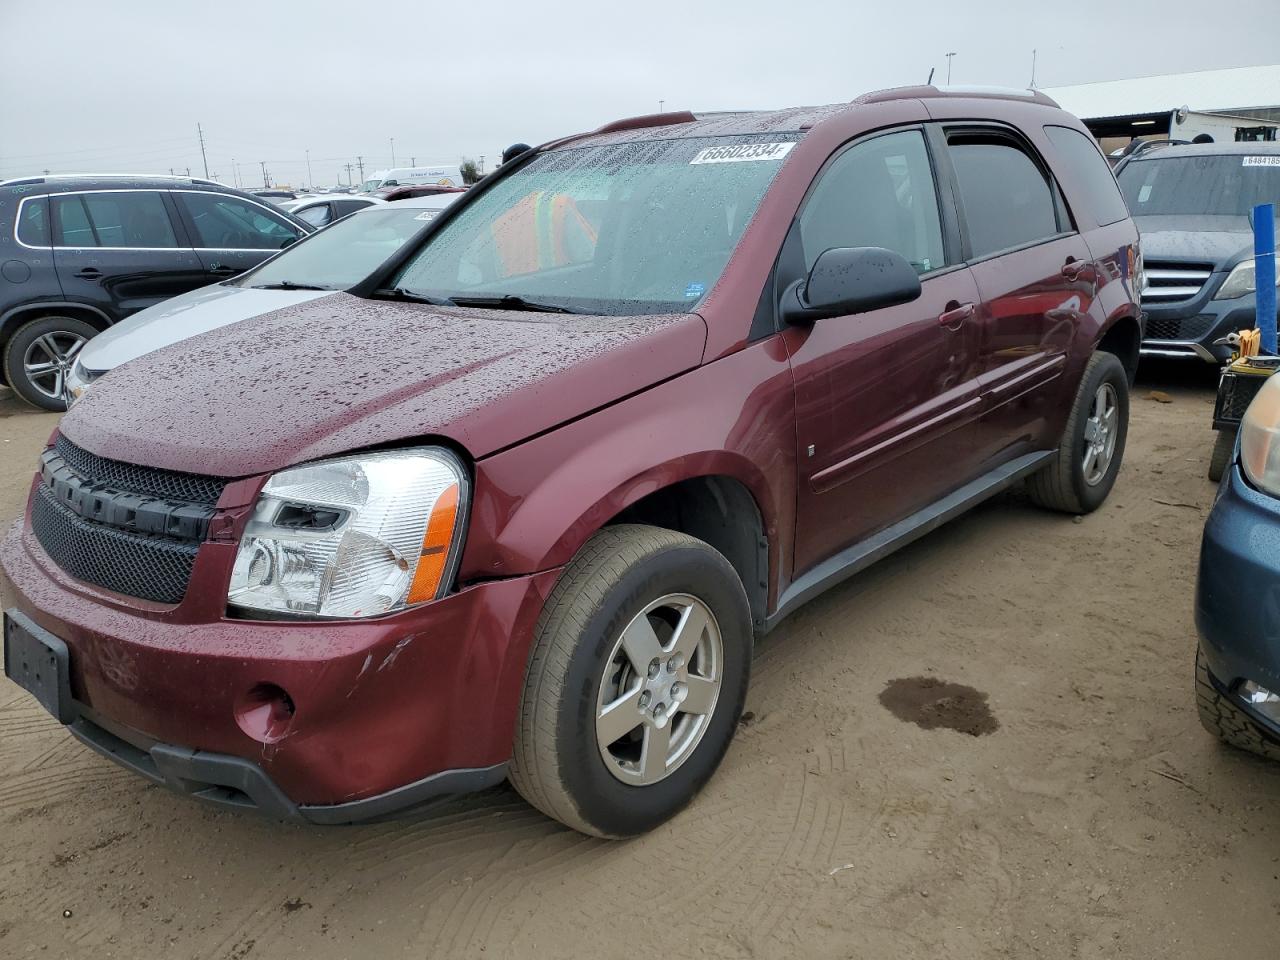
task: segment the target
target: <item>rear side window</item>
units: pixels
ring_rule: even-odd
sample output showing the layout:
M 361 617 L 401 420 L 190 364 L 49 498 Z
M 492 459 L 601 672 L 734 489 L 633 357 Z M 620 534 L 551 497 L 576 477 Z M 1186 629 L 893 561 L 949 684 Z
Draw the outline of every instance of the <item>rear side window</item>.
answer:
M 1105 226 L 1122 220 L 1129 214 L 1110 167 L 1091 138 L 1071 128 L 1050 125 L 1044 128 L 1047 136 L 1058 151 L 1063 162 L 1072 168 L 1076 174 L 1083 192 L 1080 200 L 1098 225 Z
M 46 199 L 39 198 L 25 201 L 22 205 L 17 230 L 17 238 L 21 243 L 35 247 L 51 247 L 51 238 L 48 215 L 48 203 Z
M 58 244 L 65 247 L 176 248 L 178 244 L 168 212 L 159 193 L 143 191 L 115 191 L 99 193 L 66 195 L 52 198 L 53 218 L 57 228 Z
M 973 257 L 979 258 L 1053 237 L 1059 233 L 1057 210 L 1053 189 L 1039 165 L 1013 141 L 999 136 L 966 134 L 949 138 L 949 151 L 957 180 Z
M 330 213 L 328 204 L 317 204 L 295 212 L 296 216 L 314 226 L 319 227 L 328 223 L 330 218 Z
M 201 248 L 216 249 L 282 249 L 298 237 L 300 232 L 259 205 L 231 196 L 212 193 L 189 192 L 176 195 L 185 207 L 196 232 L 196 245 Z
M 943 242 L 936 191 L 929 158 L 922 134 L 916 129 L 882 136 L 857 144 L 838 156 L 824 173 L 807 202 L 799 223 L 807 271 L 825 250 L 835 247 L 877 246 L 893 250 L 907 259 L 921 275 L 944 266 Z

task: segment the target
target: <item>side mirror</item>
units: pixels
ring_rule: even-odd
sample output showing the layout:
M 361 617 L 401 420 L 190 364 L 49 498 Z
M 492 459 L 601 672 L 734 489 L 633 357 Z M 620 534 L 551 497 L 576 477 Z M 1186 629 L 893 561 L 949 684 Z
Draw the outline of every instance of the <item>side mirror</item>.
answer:
M 819 256 L 806 279 L 791 284 L 783 293 L 781 309 L 783 319 L 788 323 L 805 324 L 829 317 L 854 314 L 913 301 L 922 294 L 918 273 L 905 258 L 896 252 L 880 247 L 829 248 Z

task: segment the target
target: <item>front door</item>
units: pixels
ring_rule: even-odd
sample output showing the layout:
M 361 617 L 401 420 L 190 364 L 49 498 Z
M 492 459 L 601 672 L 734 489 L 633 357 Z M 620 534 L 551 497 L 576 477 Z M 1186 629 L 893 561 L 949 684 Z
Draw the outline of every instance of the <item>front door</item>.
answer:
M 980 407 L 977 381 L 978 329 L 972 320 L 980 305 L 976 282 L 944 240 L 937 190 L 923 133 L 914 128 L 880 135 L 847 148 L 829 162 L 811 191 L 788 243 L 801 243 L 806 272 L 824 250 L 834 247 L 879 246 L 903 254 L 922 275 L 922 295 L 914 302 L 857 315 L 830 318 L 783 332 L 795 378 L 799 476 L 794 577 L 850 545 L 924 507 L 973 478 L 972 429 Z
M 199 258 L 186 243 L 161 190 L 124 189 L 53 195 L 50 200 L 54 250 L 53 259 L 66 300 L 93 305 L 117 321 L 139 310 L 206 283 L 205 272 Z

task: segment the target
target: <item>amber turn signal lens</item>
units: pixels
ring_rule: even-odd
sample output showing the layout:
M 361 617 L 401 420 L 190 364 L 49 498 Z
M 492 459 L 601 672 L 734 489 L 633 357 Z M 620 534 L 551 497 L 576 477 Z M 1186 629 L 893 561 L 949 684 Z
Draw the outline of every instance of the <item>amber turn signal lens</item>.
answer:
M 434 599 L 438 594 L 448 558 L 449 550 L 453 538 L 458 510 L 459 486 L 455 482 L 443 491 L 432 508 L 414 578 L 407 599 L 407 603 L 414 604 Z

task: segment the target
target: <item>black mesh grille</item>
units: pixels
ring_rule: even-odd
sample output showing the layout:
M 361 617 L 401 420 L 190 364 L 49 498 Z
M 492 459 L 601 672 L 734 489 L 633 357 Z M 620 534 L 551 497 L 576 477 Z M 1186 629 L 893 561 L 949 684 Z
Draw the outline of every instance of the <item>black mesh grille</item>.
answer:
M 1187 318 L 1159 318 L 1148 315 L 1146 327 L 1146 335 L 1147 339 L 1197 341 L 1207 334 L 1217 318 L 1212 315 L 1199 315 Z
M 32 529 L 44 549 L 56 563 L 74 577 L 119 593 L 163 603 L 178 603 L 184 596 L 198 549 L 198 544 L 160 537 L 128 533 L 78 517 L 72 510 L 58 502 L 48 487 L 40 486 L 34 498 L 31 513 Z
M 228 481 L 218 478 L 139 466 L 96 456 L 78 447 L 60 434 L 56 441 L 55 449 L 69 467 L 82 476 L 115 489 L 164 498 L 211 505 L 215 505 Z

